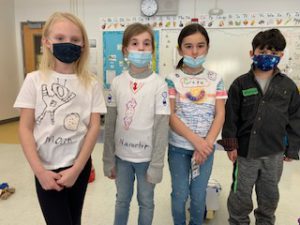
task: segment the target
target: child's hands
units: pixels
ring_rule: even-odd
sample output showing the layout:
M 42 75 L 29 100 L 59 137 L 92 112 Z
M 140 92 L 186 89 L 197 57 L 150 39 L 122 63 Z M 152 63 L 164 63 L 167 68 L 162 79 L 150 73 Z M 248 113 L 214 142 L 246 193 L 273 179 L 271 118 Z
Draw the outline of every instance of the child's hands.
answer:
M 64 170 L 59 172 L 59 173 L 61 176 L 61 178 L 57 180 L 57 184 L 64 187 L 72 187 L 76 181 L 80 173 L 80 171 L 75 170 L 74 166 Z
M 111 171 L 110 177 L 109 175 L 108 178 L 112 179 L 116 179 L 116 171 L 115 166 Z
M 211 149 L 214 149 L 214 140 L 212 140 L 208 137 L 206 138 L 205 139 L 205 140 Z
M 198 151 L 203 159 L 205 161 L 210 154 L 212 153 L 213 149 L 213 144 L 210 143 L 206 140 L 201 138 L 197 138 L 197 139 L 194 145 L 196 151 Z
M 199 151 L 194 151 L 193 156 L 193 157 L 195 160 L 196 164 L 200 164 L 199 165 L 203 163 L 204 162 L 206 158 L 204 159 L 200 153 Z
M 64 188 L 62 186 L 57 183 L 57 179 L 58 181 L 61 177 L 61 175 L 52 171 L 45 170 L 38 174 L 36 174 L 36 175 L 39 181 L 39 182 L 44 190 L 53 190 L 60 191 Z
M 150 181 L 152 180 L 149 174 L 146 174 L 146 181 L 149 183 L 154 183 Z
M 228 158 L 234 163 L 236 161 L 237 157 L 237 150 L 235 149 L 231 151 L 227 151 Z

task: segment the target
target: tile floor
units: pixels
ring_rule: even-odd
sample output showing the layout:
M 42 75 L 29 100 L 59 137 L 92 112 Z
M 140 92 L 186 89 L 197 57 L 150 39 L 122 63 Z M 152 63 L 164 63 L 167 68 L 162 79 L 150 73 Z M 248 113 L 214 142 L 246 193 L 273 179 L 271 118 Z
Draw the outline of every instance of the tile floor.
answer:
M 0 200 L 0 225 L 42 225 L 44 223 L 35 194 L 33 183 L 33 175 L 23 155 L 20 145 L 12 144 L 0 144 L 0 182 L 7 182 L 12 186 L 16 188 L 16 193 L 7 200 Z M 113 181 L 103 177 L 101 156 L 102 150 L 102 144 L 97 144 L 93 153 L 93 159 L 96 172 L 96 178 L 95 182 L 91 183 L 88 188 L 82 220 L 82 225 L 111 225 L 113 221 L 115 194 L 115 186 Z M 300 163 L 295 161 L 290 163 L 286 163 L 280 186 L 281 190 L 281 200 L 277 212 L 277 225 L 298 225 L 297 221 L 300 216 Z M 220 208 L 216 211 L 213 219 L 206 221 L 205 225 L 223 225 L 227 224 L 226 200 L 230 186 L 231 172 L 231 165 L 224 151 L 217 151 L 215 155 L 215 159 L 212 177 L 220 182 L 222 186 L 222 190 L 218 198 Z M 171 225 L 170 200 L 170 178 L 167 164 L 164 169 L 164 177 L 163 182 L 157 185 L 155 199 L 156 205 L 153 225 Z M 129 221 L 128 225 L 136 225 L 138 210 L 135 196 L 132 202 Z M 251 225 L 254 225 L 253 218 L 251 214 L 252 221 Z

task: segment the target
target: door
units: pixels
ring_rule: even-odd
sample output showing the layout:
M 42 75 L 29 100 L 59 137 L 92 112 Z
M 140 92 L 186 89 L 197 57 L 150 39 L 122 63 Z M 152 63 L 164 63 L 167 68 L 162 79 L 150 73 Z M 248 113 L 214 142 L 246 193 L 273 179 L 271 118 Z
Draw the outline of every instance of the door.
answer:
M 44 22 L 25 22 L 21 24 L 22 33 L 23 53 L 24 72 L 24 76 L 28 73 L 38 69 L 42 53 L 42 46 L 41 41 L 42 35 L 42 31 L 44 24 Z

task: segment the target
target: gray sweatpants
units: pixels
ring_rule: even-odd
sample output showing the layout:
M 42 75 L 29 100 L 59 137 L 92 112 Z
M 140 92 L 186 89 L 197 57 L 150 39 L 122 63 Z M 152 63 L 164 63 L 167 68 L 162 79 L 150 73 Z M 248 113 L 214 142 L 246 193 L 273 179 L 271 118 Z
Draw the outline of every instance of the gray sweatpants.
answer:
M 254 210 L 254 214 L 256 219 L 256 225 L 275 225 L 275 211 L 277 207 L 279 199 L 279 194 L 278 185 L 282 173 L 283 165 L 283 154 L 278 154 L 258 159 L 249 159 L 242 157 L 238 157 L 238 158 L 234 165 L 233 176 L 233 182 L 227 204 L 229 215 L 229 225 L 249 225 L 250 221 L 249 214 L 253 211 L 252 191 L 255 184 L 256 194 L 258 207 Z

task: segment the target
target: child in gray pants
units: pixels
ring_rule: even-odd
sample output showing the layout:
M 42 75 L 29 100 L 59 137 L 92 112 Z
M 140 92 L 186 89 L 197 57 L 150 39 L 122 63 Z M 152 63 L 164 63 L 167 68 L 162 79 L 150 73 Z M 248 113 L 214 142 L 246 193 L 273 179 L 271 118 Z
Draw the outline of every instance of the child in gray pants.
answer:
M 275 224 L 275 211 L 277 207 L 279 199 L 279 194 L 278 185 L 282 173 L 283 161 L 290 161 L 293 159 L 299 159 L 300 137 L 300 97 L 296 84 L 287 76 L 280 71 L 277 65 L 282 57 L 286 44 L 285 38 L 277 28 L 260 32 L 255 36 L 252 42 L 252 49 L 250 53 L 253 63 L 249 72 L 238 77 L 231 85 L 228 94 L 228 99 L 226 103 L 226 112 L 225 121 L 222 133 L 222 138 L 219 142 L 227 152 L 230 160 L 234 163 L 233 178 L 233 182 L 228 200 L 229 222 L 230 225 L 250 225 L 249 215 L 253 209 L 252 196 L 252 191 L 255 184 L 256 195 L 258 207 L 253 211 L 256 219 L 256 225 L 271 225 Z

